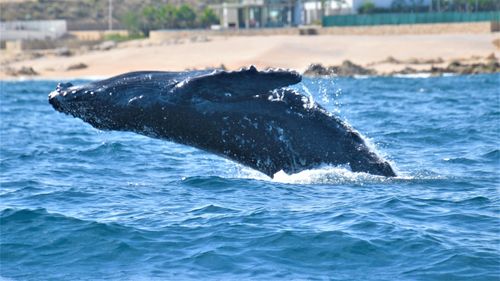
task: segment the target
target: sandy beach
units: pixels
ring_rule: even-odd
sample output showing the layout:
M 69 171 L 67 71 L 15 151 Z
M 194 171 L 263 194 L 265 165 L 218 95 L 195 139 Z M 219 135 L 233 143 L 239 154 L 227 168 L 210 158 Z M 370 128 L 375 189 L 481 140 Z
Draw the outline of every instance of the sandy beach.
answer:
M 454 60 L 480 60 L 492 54 L 500 58 L 500 50 L 492 42 L 500 37 L 498 33 L 489 34 L 444 34 L 422 35 L 335 35 L 301 36 L 296 35 L 209 37 L 202 40 L 182 39 L 175 42 L 152 42 L 146 39 L 124 42 L 107 51 L 95 50 L 84 52 L 78 52 L 70 56 L 59 56 L 47 54 L 35 59 L 28 59 L 4 52 L 0 56 L 1 64 L 0 79 L 12 78 L 5 73 L 7 69 L 18 69 L 24 66 L 31 67 L 43 78 L 95 76 L 110 76 L 129 71 L 142 70 L 167 70 L 176 71 L 188 69 L 201 69 L 223 65 L 230 70 L 253 64 L 260 68 L 271 67 L 288 68 L 303 71 L 312 63 L 321 63 L 325 65 L 338 64 L 345 60 L 350 60 L 360 65 L 372 67 L 381 73 L 399 70 L 409 66 L 417 69 L 430 67 L 424 64 L 388 63 L 381 62 L 390 57 L 403 61 L 415 59 L 427 60 L 442 59 L 444 64 Z M 85 64 L 85 69 L 67 70 L 70 65 Z

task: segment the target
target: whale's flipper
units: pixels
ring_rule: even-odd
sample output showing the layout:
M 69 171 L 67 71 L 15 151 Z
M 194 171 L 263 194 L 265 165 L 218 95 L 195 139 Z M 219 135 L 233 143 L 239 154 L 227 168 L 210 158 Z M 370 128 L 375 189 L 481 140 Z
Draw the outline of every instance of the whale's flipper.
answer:
M 225 100 L 237 98 L 250 97 L 260 94 L 266 93 L 272 90 L 281 88 L 301 82 L 302 78 L 300 74 L 296 72 L 284 70 L 278 70 L 258 71 L 253 65 L 251 67 L 232 72 L 221 71 L 186 79 L 177 84 L 172 90 L 176 95 L 180 95 L 184 98 L 189 98 L 195 96 L 210 100 Z

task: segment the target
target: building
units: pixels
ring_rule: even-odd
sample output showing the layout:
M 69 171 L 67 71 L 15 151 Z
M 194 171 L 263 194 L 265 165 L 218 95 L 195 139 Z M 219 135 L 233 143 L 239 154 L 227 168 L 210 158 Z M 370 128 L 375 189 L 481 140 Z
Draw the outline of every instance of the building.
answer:
M 9 3 L 18 3 L 33 2 L 38 2 L 38 0 L 0 0 L 0 4 Z
M 0 22 L 0 41 L 30 40 L 56 39 L 64 35 L 67 31 L 66 20 L 42 20 L 40 21 L 20 21 Z
M 429 6 L 432 0 L 242 0 L 238 1 L 229 1 L 209 6 L 220 16 L 222 28 L 247 28 L 270 27 L 280 27 L 319 24 L 321 23 L 322 16 L 349 14 L 356 14 L 365 3 L 371 3 L 377 8 L 390 8 L 397 3 L 404 3 L 422 6 Z
M 221 28 L 250 28 L 295 26 L 301 24 L 301 19 L 302 5 L 301 0 L 242 0 L 235 2 L 227 2 L 210 6 L 218 15 L 221 20 Z
M 321 22 L 322 15 L 327 16 L 334 15 L 357 14 L 360 8 L 366 3 L 371 3 L 377 8 L 391 8 L 395 1 L 402 1 L 400 0 L 327 0 L 323 1 L 309 1 L 304 2 L 303 9 L 302 22 L 306 24 L 317 23 Z M 431 0 L 416 0 L 415 2 L 419 1 L 423 2 L 430 3 Z M 324 3 L 324 9 L 322 9 L 322 2 Z

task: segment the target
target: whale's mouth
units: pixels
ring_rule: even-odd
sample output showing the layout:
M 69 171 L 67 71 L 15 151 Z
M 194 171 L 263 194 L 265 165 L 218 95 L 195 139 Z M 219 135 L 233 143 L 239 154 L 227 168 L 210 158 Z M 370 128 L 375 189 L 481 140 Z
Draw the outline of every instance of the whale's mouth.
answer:
M 59 83 L 54 91 L 51 92 L 48 97 L 49 101 L 49 102 L 53 107 L 55 109 L 60 112 L 65 112 L 65 110 L 63 104 L 64 104 L 62 99 L 68 94 L 69 88 L 73 86 L 73 84 L 71 83 Z
M 59 92 L 55 91 L 54 91 L 49 94 L 49 102 L 53 107 L 56 110 L 60 112 L 64 112 L 63 109 L 60 99 L 59 94 Z

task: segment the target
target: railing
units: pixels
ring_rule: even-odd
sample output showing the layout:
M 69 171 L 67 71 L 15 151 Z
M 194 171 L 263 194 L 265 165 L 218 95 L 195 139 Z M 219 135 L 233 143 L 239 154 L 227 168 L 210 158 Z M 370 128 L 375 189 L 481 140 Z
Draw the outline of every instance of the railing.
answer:
M 464 13 L 454 12 L 432 13 L 387 13 L 363 15 L 359 14 L 353 15 L 336 15 L 323 17 L 323 27 L 340 26 L 353 26 L 388 25 L 413 24 L 447 23 L 473 22 L 490 21 L 500 21 L 500 11 L 493 11 L 491 12 L 478 12 Z

